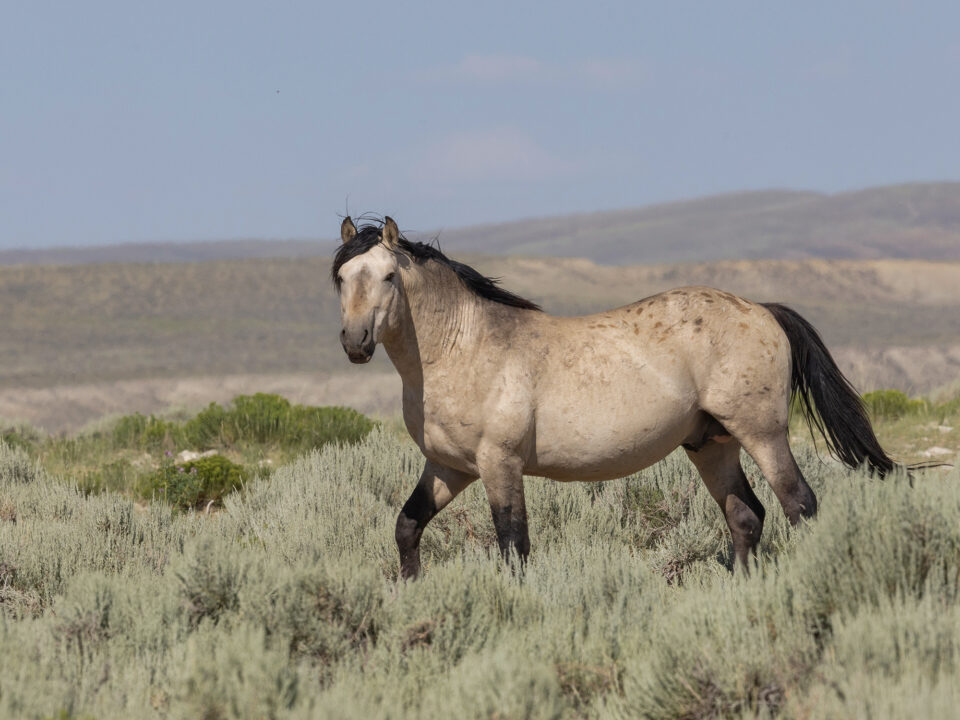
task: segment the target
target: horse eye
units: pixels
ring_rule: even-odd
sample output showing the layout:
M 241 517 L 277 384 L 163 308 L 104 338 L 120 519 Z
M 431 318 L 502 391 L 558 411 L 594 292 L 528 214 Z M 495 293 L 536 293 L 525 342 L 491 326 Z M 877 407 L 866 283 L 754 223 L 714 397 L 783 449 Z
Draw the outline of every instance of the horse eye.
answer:
M 390 272 L 384 279 L 385 282 L 392 282 L 395 277 L 395 272 Z

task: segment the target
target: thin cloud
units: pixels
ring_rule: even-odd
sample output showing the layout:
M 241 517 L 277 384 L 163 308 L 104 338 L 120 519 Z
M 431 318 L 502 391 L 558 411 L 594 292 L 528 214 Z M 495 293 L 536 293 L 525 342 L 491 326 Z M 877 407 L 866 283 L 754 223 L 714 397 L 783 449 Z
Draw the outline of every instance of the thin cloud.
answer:
M 503 127 L 498 128 L 459 132 L 450 134 L 423 148 L 410 166 L 411 179 L 417 182 L 459 183 L 479 181 L 527 181 L 544 179 L 569 170 L 567 164 L 544 148 L 527 134 L 515 128 Z
M 547 62 L 528 56 L 504 54 L 472 54 L 464 57 L 457 63 L 432 69 L 425 74 L 424 79 L 431 83 L 448 84 L 467 84 L 497 86 L 530 86 L 603 90 L 619 90 L 646 85 L 649 81 L 649 69 L 642 63 L 632 58 L 588 58 L 565 62 Z
M 517 82 L 539 83 L 548 80 L 550 73 L 549 67 L 535 58 L 513 55 L 470 55 L 465 57 L 456 65 L 440 69 L 437 76 L 454 81 L 465 81 L 500 83 L 507 81 L 512 83 Z

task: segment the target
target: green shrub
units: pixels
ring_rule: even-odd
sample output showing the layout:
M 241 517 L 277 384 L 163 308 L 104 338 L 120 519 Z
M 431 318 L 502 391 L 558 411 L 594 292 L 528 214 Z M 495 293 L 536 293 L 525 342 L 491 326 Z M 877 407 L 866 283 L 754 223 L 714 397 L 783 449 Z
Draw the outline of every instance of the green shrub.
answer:
M 150 450 L 172 449 L 182 437 L 182 431 L 177 423 L 163 420 L 152 415 L 146 416 L 136 413 L 119 418 L 114 425 L 112 431 L 112 440 L 115 447 Z
M 287 399 L 274 394 L 258 393 L 251 396 L 238 396 L 234 398 L 229 416 L 230 426 L 237 439 L 264 444 L 284 441 L 285 431 L 292 405 Z
M 948 418 L 960 416 L 960 396 L 957 396 L 936 406 L 936 412 L 941 422 L 945 421 Z
M 183 425 L 183 436 L 188 444 L 196 448 L 207 448 L 219 445 L 228 447 L 246 443 L 273 445 L 298 450 L 322 447 L 331 442 L 356 443 L 365 437 L 376 424 L 356 410 L 340 407 L 314 407 L 292 404 L 284 398 L 274 394 L 258 393 L 250 396 L 236 396 L 227 409 L 214 403 Z
M 225 495 L 241 488 L 248 475 L 243 467 L 220 455 L 215 455 L 181 463 L 166 461 L 156 473 L 143 477 L 140 482 L 139 494 L 143 497 L 162 499 L 176 507 L 183 509 L 202 509 L 212 502 L 218 505 Z
M 353 409 L 342 407 L 312 407 L 296 405 L 290 408 L 284 430 L 287 434 L 286 444 L 302 449 L 319 448 L 332 442 L 358 443 L 372 430 L 376 423 Z
M 871 416 L 876 419 L 897 419 L 909 415 L 919 414 L 930 409 L 930 402 L 923 399 L 912 399 L 900 390 L 888 390 L 870 391 L 863 396 L 863 400 Z
M 226 416 L 226 411 L 219 404 L 211 402 L 209 406 L 184 424 L 184 436 L 188 445 L 197 448 L 207 448 L 222 442 L 223 428 Z
M 0 439 L 12 448 L 19 448 L 31 454 L 34 454 L 38 446 L 42 441 L 42 436 L 37 430 L 25 425 L 21 425 L 8 428 L 0 431 Z
M 0 440 L 7 448 L 22 450 L 25 457 L 42 462 L 51 473 L 88 495 L 114 491 L 147 498 L 157 496 L 170 497 L 173 504 L 182 507 L 210 503 L 239 484 L 237 468 L 228 479 L 221 460 L 212 461 L 215 466 L 180 464 L 183 473 L 162 458 L 186 449 L 199 450 L 211 448 L 228 448 L 230 457 L 264 477 L 271 475 L 273 463 L 283 463 L 297 454 L 332 443 L 356 444 L 378 424 L 355 410 L 339 407 L 311 407 L 293 404 L 279 395 L 259 394 L 237 397 L 224 407 L 214 402 L 191 418 L 170 419 L 133 413 L 72 436 L 44 436 L 26 425 L 0 429 Z M 181 477 L 186 473 L 209 478 Z M 162 464 L 160 472 L 153 469 Z

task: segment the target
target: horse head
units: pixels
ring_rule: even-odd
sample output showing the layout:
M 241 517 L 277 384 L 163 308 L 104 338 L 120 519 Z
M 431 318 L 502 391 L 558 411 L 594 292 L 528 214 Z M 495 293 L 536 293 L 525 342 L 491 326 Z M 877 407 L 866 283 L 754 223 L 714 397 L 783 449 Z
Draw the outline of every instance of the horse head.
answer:
M 385 218 L 382 228 L 368 225 L 358 231 L 351 218 L 347 216 L 341 224 L 342 245 L 336 256 L 333 267 L 334 281 L 340 294 L 341 324 L 340 340 L 351 362 L 366 363 L 372 358 L 376 345 L 382 341 L 384 334 L 397 325 L 403 289 L 399 274 L 400 256 L 397 252 L 400 236 L 396 222 L 390 217 Z

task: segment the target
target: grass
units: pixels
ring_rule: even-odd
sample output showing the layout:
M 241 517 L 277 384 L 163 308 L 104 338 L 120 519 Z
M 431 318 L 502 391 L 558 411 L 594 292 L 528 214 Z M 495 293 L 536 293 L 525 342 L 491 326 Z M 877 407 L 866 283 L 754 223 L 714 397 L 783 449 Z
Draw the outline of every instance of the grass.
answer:
M 871 422 L 881 445 L 895 461 L 905 464 L 934 461 L 954 463 L 960 448 L 960 393 L 957 388 L 952 388 L 937 399 L 927 396 L 911 397 L 898 390 L 880 390 L 866 393 L 863 397 Z M 790 429 L 791 445 L 816 446 L 795 403 L 791 408 Z M 817 441 L 822 449 L 823 444 L 818 437 Z
M 381 427 L 354 444 L 327 444 L 226 496 L 219 513 L 174 512 L 164 503 L 135 504 L 130 497 L 109 490 L 87 495 L 65 476 L 56 478 L 23 449 L 0 444 L 0 717 L 406 718 L 433 717 L 496 718 L 942 717 L 953 713 L 960 685 L 960 485 L 957 470 L 879 480 L 818 461 L 807 446 L 798 447 L 798 461 L 821 500 L 820 516 L 799 529 L 789 529 L 769 488 L 748 461 L 748 474 L 769 513 L 755 568 L 749 577 L 729 573 L 733 553 L 719 512 L 682 452 L 625 480 L 596 484 L 526 481 L 533 550 L 525 572 L 512 571 L 499 560 L 488 508 L 480 485 L 472 486 L 426 530 L 423 540 L 424 576 L 416 583 L 398 582 L 393 520 L 419 474 L 422 458 L 410 442 Z
M 124 416 L 75 436 L 47 436 L 29 427 L 11 427 L 0 435 L 9 447 L 22 449 L 55 476 L 59 476 L 86 494 L 112 492 L 147 501 L 157 496 L 181 509 L 219 505 L 223 497 L 257 476 L 268 476 L 274 467 L 310 449 L 321 448 L 330 443 L 355 443 L 367 435 L 376 424 L 355 410 L 339 407 L 313 407 L 294 404 L 277 395 L 259 393 L 248 396 L 237 396 L 226 407 L 213 403 L 197 414 L 178 419 L 137 414 Z M 181 456 L 182 452 L 213 451 L 213 456 L 192 458 Z

